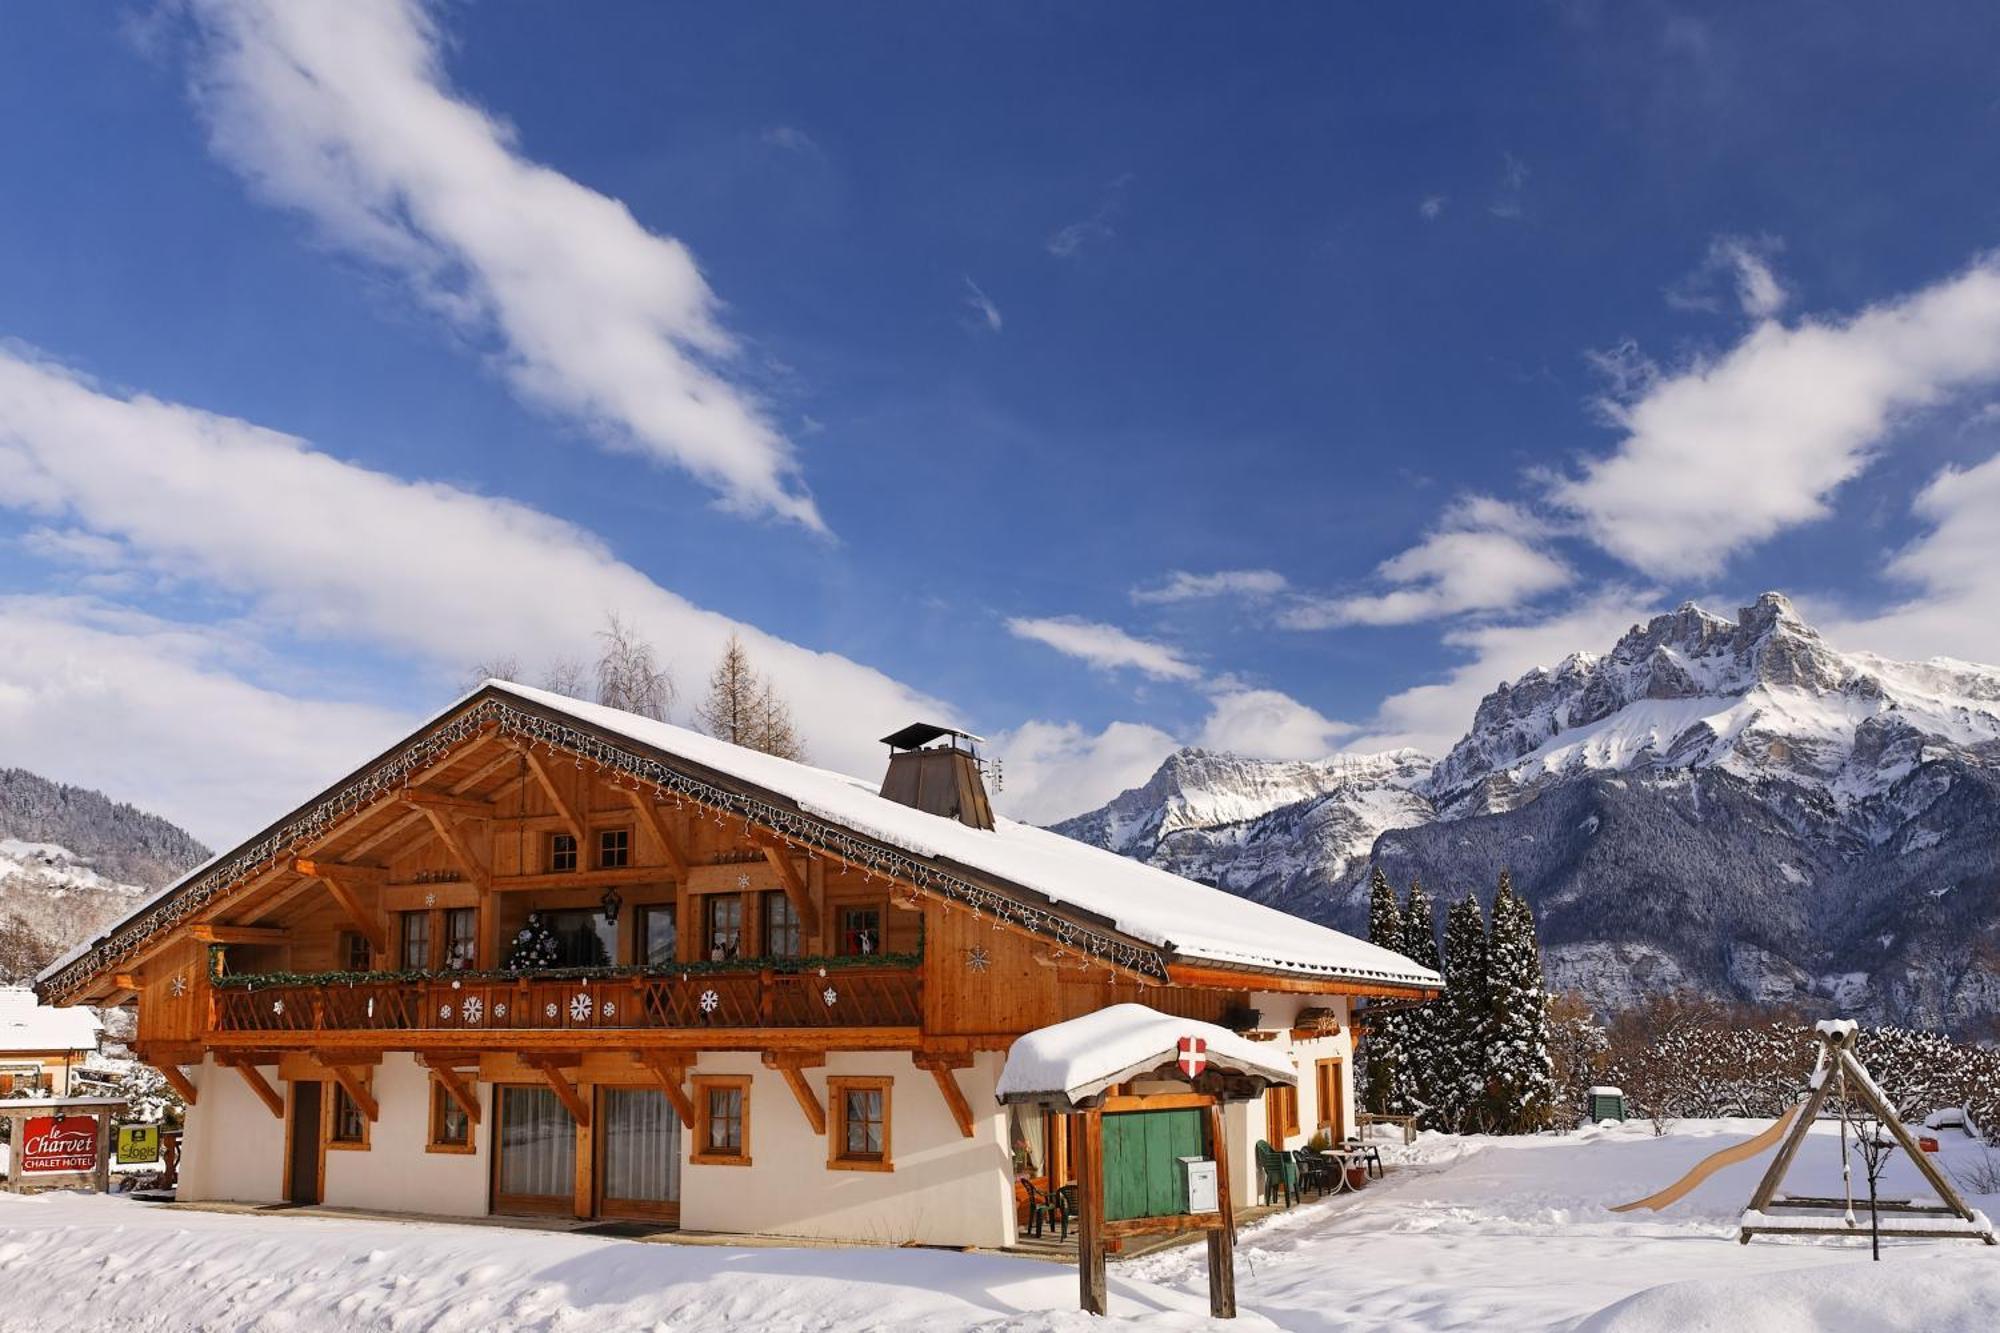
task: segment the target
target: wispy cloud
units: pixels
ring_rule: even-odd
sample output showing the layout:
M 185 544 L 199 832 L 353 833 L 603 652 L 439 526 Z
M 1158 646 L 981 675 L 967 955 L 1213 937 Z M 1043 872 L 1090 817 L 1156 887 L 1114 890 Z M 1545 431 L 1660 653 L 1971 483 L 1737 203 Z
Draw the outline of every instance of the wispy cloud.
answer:
M 1133 668 L 1154 679 L 1184 682 L 1198 681 L 1203 673 L 1174 648 L 1137 637 L 1117 627 L 1073 617 L 1018 617 L 1007 620 L 1008 631 L 1020 638 L 1036 641 L 1099 669 Z
M 1425 221 L 1436 221 L 1443 215 L 1447 202 L 1446 196 L 1439 194 L 1433 194 L 1424 197 L 1418 204 L 1418 213 Z
M 1987 257 L 1949 279 L 1843 319 L 1761 320 L 1722 355 L 1637 379 L 1630 395 L 1608 395 L 1598 406 L 1625 435 L 1610 455 L 1584 462 L 1580 474 L 1554 479 L 1551 498 L 1579 517 L 1592 541 L 1636 568 L 1660 576 L 1710 576 L 1720 571 L 1732 555 L 1788 529 L 1828 517 L 1832 493 L 1865 469 L 1906 414 L 2000 380 L 2000 260 Z
M 1944 468 L 1916 497 L 1912 509 L 1929 529 L 1890 559 L 1888 575 L 1916 593 L 1875 616 L 1837 620 L 1827 625 L 1829 636 L 1843 644 L 1867 647 L 1895 657 L 1942 655 L 2000 665 L 2000 623 L 1992 612 L 2000 603 L 2000 454 L 1974 466 Z
M 1789 294 L 1776 274 L 1771 258 L 1782 249 L 1782 242 L 1772 237 L 1721 236 L 1713 240 L 1702 262 L 1692 273 L 1665 291 L 1666 302 L 1674 308 L 1718 312 L 1723 307 L 1718 287 L 1726 283 L 1731 288 L 1736 304 L 1747 317 L 1759 320 L 1773 318 L 1789 300 Z
M 425 304 L 460 327 L 498 342 L 498 361 L 518 395 L 575 421 L 612 449 L 635 452 L 684 469 L 709 485 L 732 510 L 773 514 L 823 531 L 791 445 L 753 395 L 727 374 L 738 344 L 720 322 L 718 301 L 684 244 L 643 227 L 623 204 L 521 155 L 511 129 L 448 86 L 433 15 L 417 0 L 189 0 L 199 29 L 193 82 L 215 152 L 271 200 L 306 214 L 330 242 L 399 275 Z
M 977 324 L 994 333 L 1002 332 L 1004 324 L 1002 312 L 972 278 L 968 275 L 963 278 L 967 291 L 963 299 L 964 305 L 973 313 Z
M 1512 152 L 1503 153 L 1501 176 L 1488 206 L 1489 213 L 1498 218 L 1513 220 L 1523 218 L 1525 211 L 1525 193 L 1530 174 L 1528 166 Z
M 1262 601 L 1282 593 L 1288 586 L 1286 578 L 1276 571 L 1265 569 L 1239 569 L 1200 574 L 1173 570 L 1160 586 L 1135 588 L 1130 595 L 1135 603 L 1169 604 L 1216 598 Z
M 769 146 L 800 154 L 815 154 L 820 151 L 819 144 L 805 131 L 792 125 L 781 125 L 766 128 L 760 136 L 761 141 Z
M 1381 593 L 1301 598 L 1281 613 L 1280 623 L 1292 629 L 1313 630 L 1351 624 L 1398 625 L 1468 613 L 1507 610 L 1573 582 L 1574 571 L 1547 548 L 1553 533 L 1547 523 L 1519 506 L 1484 495 L 1461 496 L 1422 541 L 1377 566 L 1376 577 L 1395 587 Z
M 1059 258 L 1074 258 L 1088 248 L 1109 242 L 1116 237 L 1114 222 L 1123 205 L 1125 192 L 1132 179 L 1129 172 L 1106 184 L 1092 215 L 1058 228 L 1047 240 L 1046 247 L 1050 254 Z

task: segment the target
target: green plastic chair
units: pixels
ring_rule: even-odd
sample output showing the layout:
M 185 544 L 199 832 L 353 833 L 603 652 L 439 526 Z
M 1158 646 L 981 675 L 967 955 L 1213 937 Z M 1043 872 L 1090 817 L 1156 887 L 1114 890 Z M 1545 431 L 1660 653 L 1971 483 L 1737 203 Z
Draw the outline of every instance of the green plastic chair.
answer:
M 1268 1206 L 1281 1193 L 1288 1209 L 1297 1202 L 1299 1182 L 1297 1163 L 1287 1154 L 1276 1149 L 1266 1141 L 1259 1140 L 1255 1146 L 1256 1160 L 1263 1183 L 1262 1201 Z

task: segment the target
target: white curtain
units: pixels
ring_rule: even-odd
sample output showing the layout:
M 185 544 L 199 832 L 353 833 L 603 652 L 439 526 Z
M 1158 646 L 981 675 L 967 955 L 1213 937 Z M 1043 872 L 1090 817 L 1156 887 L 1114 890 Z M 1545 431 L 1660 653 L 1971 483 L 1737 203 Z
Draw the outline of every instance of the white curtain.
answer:
M 572 1116 L 550 1089 L 529 1087 L 502 1087 L 502 1129 L 500 1149 L 500 1194 L 518 1197 L 571 1197 L 574 1191 L 576 1129 Z
M 628 1202 L 667 1203 L 678 1202 L 680 1182 L 679 1121 L 663 1092 L 656 1089 L 618 1088 L 604 1090 L 601 1113 L 604 1117 L 604 1197 Z

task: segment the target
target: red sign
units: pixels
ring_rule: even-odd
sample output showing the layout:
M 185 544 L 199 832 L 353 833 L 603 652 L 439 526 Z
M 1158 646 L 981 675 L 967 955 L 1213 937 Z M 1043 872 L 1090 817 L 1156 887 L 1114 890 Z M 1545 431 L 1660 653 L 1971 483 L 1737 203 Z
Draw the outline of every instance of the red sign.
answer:
M 23 1172 L 91 1172 L 97 1168 L 98 1123 L 95 1117 L 74 1115 L 65 1117 L 39 1117 L 25 1120 L 20 1168 Z
M 1177 1062 L 1181 1070 L 1188 1078 L 1192 1079 L 1200 1075 L 1207 1068 L 1206 1045 L 1205 1039 L 1197 1037 L 1184 1037 L 1179 1040 L 1177 1047 Z

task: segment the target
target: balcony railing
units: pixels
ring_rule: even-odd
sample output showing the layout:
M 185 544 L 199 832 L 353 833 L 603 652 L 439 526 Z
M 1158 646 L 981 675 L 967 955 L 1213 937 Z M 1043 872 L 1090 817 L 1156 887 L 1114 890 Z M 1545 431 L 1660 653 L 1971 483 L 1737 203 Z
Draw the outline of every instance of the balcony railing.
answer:
M 814 961 L 802 968 L 748 967 L 742 970 L 646 971 L 620 975 L 562 976 L 471 974 L 371 980 L 363 974 L 331 981 L 230 976 L 213 990 L 215 1031 L 269 1033 L 351 1031 L 422 1032 L 596 1031 L 650 1029 L 914 1027 L 921 1023 L 921 973 L 918 965 L 842 965 L 841 960 Z

